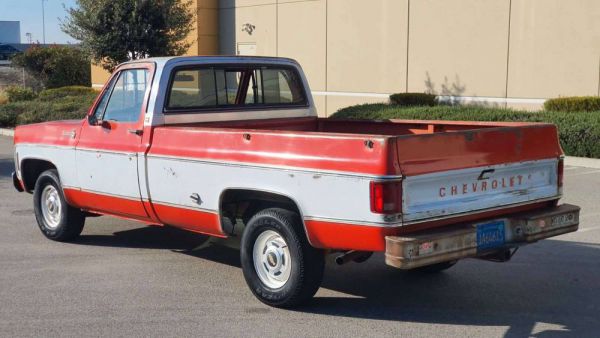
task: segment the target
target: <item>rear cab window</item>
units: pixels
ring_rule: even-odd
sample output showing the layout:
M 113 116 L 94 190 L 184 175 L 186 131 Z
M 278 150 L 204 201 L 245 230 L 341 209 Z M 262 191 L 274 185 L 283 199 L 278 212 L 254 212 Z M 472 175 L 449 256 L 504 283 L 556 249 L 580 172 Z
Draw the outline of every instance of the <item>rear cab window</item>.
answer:
M 200 67 L 196 66 L 175 68 L 171 77 L 166 98 L 165 112 L 199 111 L 206 109 L 215 110 L 242 109 L 258 109 L 273 108 L 277 109 L 299 107 L 306 107 L 308 103 L 302 80 L 296 68 L 279 65 L 217 65 Z

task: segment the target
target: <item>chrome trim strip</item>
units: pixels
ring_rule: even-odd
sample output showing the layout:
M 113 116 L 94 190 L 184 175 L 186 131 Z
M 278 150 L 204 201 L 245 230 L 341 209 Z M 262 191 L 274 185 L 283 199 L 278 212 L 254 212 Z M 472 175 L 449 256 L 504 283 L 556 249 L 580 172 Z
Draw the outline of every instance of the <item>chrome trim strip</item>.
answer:
M 15 144 L 15 147 L 24 146 L 31 146 L 47 148 L 64 149 L 71 150 L 75 149 L 75 146 L 74 146 L 52 145 L 39 143 L 19 143 Z
M 353 220 L 342 219 L 330 218 L 314 216 L 304 216 L 304 221 L 321 221 L 333 223 L 347 224 L 364 226 L 379 227 L 399 227 L 403 225 L 402 222 L 384 223 L 386 222 L 373 222 Z
M 307 173 L 317 173 L 322 175 L 344 177 L 357 177 L 373 179 L 388 179 L 399 180 L 403 179 L 403 175 L 376 175 L 360 173 L 343 172 L 339 171 L 295 167 L 275 165 L 257 164 L 251 164 L 244 162 L 240 162 L 220 160 L 200 159 L 189 157 L 167 155 L 147 154 L 146 158 L 153 158 L 170 160 L 184 162 L 188 162 L 204 164 L 210 164 L 223 166 L 244 167 L 248 167 L 256 169 L 279 170 L 283 170 L 292 172 Z
M 75 150 L 87 152 L 102 153 L 122 155 L 131 156 L 137 156 L 138 152 L 131 152 L 117 151 L 97 149 L 81 147 L 70 146 L 56 145 L 52 145 L 37 143 L 17 143 L 14 147 L 23 146 L 33 146 L 38 147 L 58 149 L 67 150 Z
M 186 205 L 171 203 L 162 201 L 144 200 L 146 201 L 153 204 L 159 204 L 165 206 L 179 208 L 195 211 L 199 211 L 201 212 L 217 214 L 218 216 L 219 212 L 217 210 L 201 208 L 199 207 L 194 207 Z
M 76 150 L 78 151 L 95 153 L 99 153 L 117 155 L 122 155 L 131 157 L 132 156 L 136 156 L 139 154 L 136 152 L 132 152 L 118 151 L 99 149 L 87 148 L 77 147 Z
M 347 224 L 380 227 L 400 227 L 417 224 L 438 221 L 448 219 L 480 214 L 482 213 L 504 209 L 528 205 L 555 200 L 559 197 L 557 196 L 549 198 L 501 206 L 493 208 L 484 209 L 458 214 L 448 215 L 450 216 L 438 217 L 406 222 L 393 222 L 389 223 L 381 222 L 369 222 L 354 220 L 337 219 L 314 216 L 304 216 L 304 220 L 326 221 L 327 222 Z
M 436 221 L 472 215 L 493 211 L 510 208 L 528 205 L 560 199 L 560 195 L 556 195 L 554 196 L 542 199 L 538 199 L 519 203 L 509 204 L 491 208 L 483 209 L 461 213 L 444 216 L 415 220 L 402 223 L 406 225 L 411 225 L 416 224 Z

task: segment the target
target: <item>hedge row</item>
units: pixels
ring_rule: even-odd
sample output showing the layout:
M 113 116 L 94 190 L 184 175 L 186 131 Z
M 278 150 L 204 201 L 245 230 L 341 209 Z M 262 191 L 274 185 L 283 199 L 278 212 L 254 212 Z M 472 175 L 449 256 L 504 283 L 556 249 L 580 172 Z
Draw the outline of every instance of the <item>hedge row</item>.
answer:
M 398 93 L 390 95 L 389 99 L 391 104 L 399 105 L 404 106 L 432 106 L 436 105 L 436 95 L 424 93 Z
M 41 91 L 39 95 L 39 99 L 43 101 L 48 101 L 69 96 L 81 96 L 92 95 L 96 96 L 99 92 L 90 87 L 80 86 L 67 86 L 58 88 L 48 89 Z
M 567 155 L 585 157 L 600 158 L 600 113 L 578 112 L 553 112 L 549 111 L 535 112 L 529 112 L 506 109 L 463 106 L 406 107 L 383 104 L 365 104 L 342 109 L 335 113 L 331 118 L 346 118 L 382 120 L 391 119 L 453 120 L 474 121 L 512 121 L 535 122 L 548 122 L 558 126 L 561 145 Z
M 96 97 L 98 92 L 92 91 L 84 94 L 74 95 L 67 95 L 50 99 L 37 99 L 28 101 L 12 102 L 6 104 L 0 105 L 0 127 L 13 127 L 17 125 L 55 120 L 72 119 L 79 119 L 83 118 Z
M 31 100 L 35 99 L 37 95 L 36 95 L 34 91 L 30 88 L 19 86 L 10 86 L 4 89 L 5 95 L 7 96 L 8 102 L 15 102 Z
M 547 100 L 544 104 L 544 108 L 550 111 L 573 112 L 580 111 L 591 112 L 596 111 L 596 112 L 600 111 L 600 97 L 596 96 L 582 96 L 580 97 L 564 97 L 551 99 Z

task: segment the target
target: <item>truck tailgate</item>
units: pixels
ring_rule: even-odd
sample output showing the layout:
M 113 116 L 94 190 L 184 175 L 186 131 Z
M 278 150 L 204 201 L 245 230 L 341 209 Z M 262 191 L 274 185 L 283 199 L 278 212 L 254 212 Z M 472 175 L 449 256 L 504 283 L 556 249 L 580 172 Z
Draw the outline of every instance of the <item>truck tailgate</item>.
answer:
M 526 124 L 503 127 L 409 136 L 401 136 L 397 138 L 398 161 L 403 174 L 403 222 L 410 223 L 499 208 L 505 206 L 559 198 L 560 194 L 558 183 L 558 171 L 559 159 L 562 154 L 558 140 L 555 126 L 546 124 Z

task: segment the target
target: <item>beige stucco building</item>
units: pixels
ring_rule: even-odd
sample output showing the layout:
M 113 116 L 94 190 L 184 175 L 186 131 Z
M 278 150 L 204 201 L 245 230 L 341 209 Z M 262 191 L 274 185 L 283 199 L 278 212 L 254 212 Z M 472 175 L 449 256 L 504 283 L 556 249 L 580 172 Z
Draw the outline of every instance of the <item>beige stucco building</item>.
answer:
M 320 115 L 326 116 L 345 106 L 361 103 L 386 101 L 388 94 L 398 92 L 431 92 L 448 99 L 537 109 L 546 98 L 575 95 L 600 95 L 600 0 L 249 0 L 195 0 L 194 7 L 198 14 L 198 28 L 191 38 L 194 42 L 189 55 L 242 54 L 290 57 L 299 61 L 307 74 Z M 93 84 L 98 85 L 104 82 L 106 75 L 97 69 L 93 70 Z

